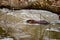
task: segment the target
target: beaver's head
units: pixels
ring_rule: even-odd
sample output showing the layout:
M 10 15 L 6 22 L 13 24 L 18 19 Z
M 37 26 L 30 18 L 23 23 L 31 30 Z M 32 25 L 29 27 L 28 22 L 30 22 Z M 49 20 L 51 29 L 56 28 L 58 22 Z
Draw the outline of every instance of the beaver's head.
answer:
M 31 24 L 35 24 L 37 22 L 34 20 L 27 20 L 26 22 Z

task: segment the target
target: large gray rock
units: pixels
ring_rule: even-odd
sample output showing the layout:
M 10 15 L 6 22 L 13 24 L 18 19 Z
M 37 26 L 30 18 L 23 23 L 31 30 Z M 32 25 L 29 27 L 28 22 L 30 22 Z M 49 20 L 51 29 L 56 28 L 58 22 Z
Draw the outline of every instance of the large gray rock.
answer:
M 37 9 L 45 9 L 50 11 L 55 12 L 59 14 L 60 14 L 60 0 L 56 0 L 58 1 L 54 0 L 53 1 L 51 0 L 0 0 L 0 6 L 4 6 L 11 9 L 19 9 L 26 8 L 30 9 L 28 8 Z

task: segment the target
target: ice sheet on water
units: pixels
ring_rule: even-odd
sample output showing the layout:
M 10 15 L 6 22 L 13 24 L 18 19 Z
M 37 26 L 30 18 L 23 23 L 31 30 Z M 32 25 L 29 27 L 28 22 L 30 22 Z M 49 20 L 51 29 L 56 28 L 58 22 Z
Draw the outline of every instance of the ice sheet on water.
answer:
M 57 14 L 55 14 L 51 12 L 43 10 L 15 10 L 15 11 L 8 13 L 7 14 L 11 15 L 22 18 L 26 20 L 30 19 L 39 20 L 44 20 L 51 21 L 58 20 L 59 19 Z M 37 17 L 37 15 L 38 15 L 38 16 Z M 52 19 L 52 17 L 53 17 L 53 18 Z
M 46 37 L 45 36 L 44 40 L 60 40 L 58 39 L 54 39 Z
M 57 29 L 59 28 L 49 28 L 51 29 L 48 28 L 45 30 L 52 31 L 60 32 L 60 30 Z
M 4 39 L 0 39 L 1 40 L 13 40 L 13 38 L 2 38 Z
M 17 39 L 17 38 L 20 39 L 20 38 L 28 38 L 29 37 L 30 38 L 31 37 L 37 38 L 38 37 L 37 35 L 40 35 L 40 34 L 38 34 L 38 31 L 42 31 L 42 29 L 44 30 L 43 27 L 47 27 L 43 25 L 43 26 L 41 26 L 42 27 L 42 29 L 39 29 L 40 28 L 40 25 L 34 24 L 34 25 L 26 24 L 26 20 L 28 20 L 28 19 L 41 20 L 44 19 L 44 20 L 48 20 L 48 21 L 54 21 L 54 20 L 58 20 L 58 15 L 54 14 L 52 12 L 46 11 L 45 10 L 15 10 L 15 11 L 10 11 L 8 10 L 8 13 L 6 12 L 7 10 L 4 9 L 4 10 L 1 11 L 5 12 L 7 15 L 3 15 L 3 16 L 1 16 L 2 20 L 5 20 L 6 22 L 7 27 L 6 26 L 4 26 L 6 29 L 9 29 L 7 30 L 10 35 L 10 36 L 15 37 Z M 1 25 L 5 25 L 4 22 L 0 22 Z M 7 19 L 3 19 L 7 17 Z M 51 15 L 53 15 L 51 16 Z M 45 16 L 43 17 L 43 16 Z M 17 19 L 17 18 L 19 18 Z M 45 19 L 45 18 L 47 18 Z M 19 20 L 17 21 L 17 20 Z M 42 16 L 41 15 L 42 15 Z M 36 32 L 35 32 L 36 31 Z M 40 36 L 39 37 L 40 37 Z

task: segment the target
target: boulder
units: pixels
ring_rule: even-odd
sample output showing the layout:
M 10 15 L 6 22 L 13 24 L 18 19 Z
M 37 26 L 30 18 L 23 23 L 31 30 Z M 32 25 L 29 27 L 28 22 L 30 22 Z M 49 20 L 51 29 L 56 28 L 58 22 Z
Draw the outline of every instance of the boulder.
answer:
M 0 7 L 6 7 L 12 9 L 41 9 L 48 10 L 53 12 L 57 12 L 55 13 L 60 14 L 60 0 L 56 0 L 58 1 L 54 0 L 53 1 L 51 0 L 33 0 L 35 1 L 31 0 L 0 0 Z

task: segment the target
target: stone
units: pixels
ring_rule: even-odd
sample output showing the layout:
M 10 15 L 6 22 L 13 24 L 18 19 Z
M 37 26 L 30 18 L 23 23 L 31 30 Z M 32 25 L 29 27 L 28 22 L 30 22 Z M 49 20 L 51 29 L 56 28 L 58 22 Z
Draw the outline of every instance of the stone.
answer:
M 60 14 L 60 0 L 56 0 L 58 1 L 54 0 L 53 1 L 51 0 L 33 0 L 35 1 L 29 0 L 0 0 L 0 7 L 5 7 L 11 9 L 41 9 L 48 10 L 54 12 L 58 14 Z

